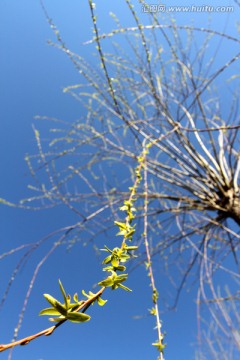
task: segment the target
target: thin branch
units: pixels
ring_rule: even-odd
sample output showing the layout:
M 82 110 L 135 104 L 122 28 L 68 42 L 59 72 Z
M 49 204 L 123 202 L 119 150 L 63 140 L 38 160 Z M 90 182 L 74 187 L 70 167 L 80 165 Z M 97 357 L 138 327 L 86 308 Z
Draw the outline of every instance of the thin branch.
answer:
M 32 341 L 43 335 L 46 336 L 52 335 L 52 334 L 56 329 L 67 321 L 67 319 L 63 319 L 63 320 L 59 322 L 55 325 L 45 329 L 35 334 L 26 337 L 16 341 L 6 344 L 0 344 L 0 352 L 2 352 L 8 349 L 10 349 L 18 345 L 26 345 L 30 343 Z M 101 296 L 104 291 L 107 288 L 103 287 L 95 294 L 95 296 L 94 297 L 83 302 L 75 311 L 79 311 L 83 309 L 82 313 L 84 313 L 87 309 L 97 298 L 97 297 Z

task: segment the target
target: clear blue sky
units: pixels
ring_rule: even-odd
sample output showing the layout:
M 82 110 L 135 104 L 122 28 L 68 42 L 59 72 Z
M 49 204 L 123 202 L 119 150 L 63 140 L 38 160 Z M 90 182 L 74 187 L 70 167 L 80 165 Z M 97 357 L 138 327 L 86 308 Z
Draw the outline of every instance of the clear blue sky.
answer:
M 47 45 L 47 39 L 55 39 L 37 0 L 2 0 L 0 6 L 0 67 L 1 71 L 0 94 L 1 101 L 0 142 L 1 185 L 0 196 L 14 202 L 30 195 L 27 185 L 31 182 L 24 159 L 25 153 L 33 153 L 37 151 L 33 134 L 32 124 L 38 125 L 33 116 L 39 115 L 59 118 L 69 122 L 78 118 L 81 111 L 80 104 L 62 91 L 64 87 L 77 83 L 78 75 L 66 56 L 58 50 Z M 131 294 L 120 290 L 116 292 L 107 292 L 108 304 L 102 308 L 95 306 L 88 311 L 92 318 L 90 322 L 81 325 L 67 324 L 58 329 L 53 336 L 41 338 L 24 347 L 18 347 L 14 350 L 13 359 L 20 360 L 81 359 L 94 360 L 98 358 L 107 360 L 114 359 L 136 360 L 155 359 L 157 354 L 150 344 L 156 339 L 153 317 L 144 317 L 151 306 L 151 291 L 147 292 L 149 280 L 145 274 L 144 269 L 140 268 L 131 274 L 128 284 L 134 290 Z M 63 248 L 51 257 L 41 271 L 34 286 L 20 333 L 21 338 L 51 325 L 45 317 L 38 317 L 39 310 L 47 305 L 42 295 L 47 291 L 58 296 L 59 292 L 57 281 L 59 277 L 66 286 L 69 294 L 82 289 L 91 290 L 91 286 L 99 280 L 99 262 L 90 246 L 84 248 L 80 243 L 69 253 Z M 1 206 L 0 211 L 1 222 L 0 231 L 0 253 L 21 245 L 37 241 L 49 233 L 75 222 L 72 214 L 62 208 L 43 211 L 33 212 Z M 73 1 L 45 0 L 45 4 L 50 16 L 58 27 L 68 47 L 91 61 L 91 51 L 81 43 L 91 38 L 91 22 L 87 1 Z M 192 297 L 184 293 L 180 301 L 178 310 L 163 314 L 163 328 L 167 333 L 166 341 L 168 345 L 166 352 L 166 360 L 194 360 L 194 344 L 196 340 L 196 308 Z M 29 283 L 36 265 L 49 248 L 47 243 L 30 258 L 16 278 L 0 315 L 0 343 L 5 343 L 11 340 Z M 123 1 L 96 1 L 100 25 L 111 30 L 112 24 L 108 12 L 113 11 L 123 20 L 123 24 L 131 25 L 132 21 Z M 233 31 L 239 10 L 235 4 L 235 12 L 231 14 L 212 14 L 212 28 L 229 32 Z M 20 252 L 3 259 L 0 263 L 0 292 L 4 293 L 7 283 L 18 261 Z M 180 24 L 188 24 L 192 18 L 197 26 L 206 26 L 208 14 L 182 13 L 176 16 Z M 163 277 L 158 285 L 160 293 L 174 291 L 168 285 L 168 279 Z M 171 5 L 179 5 L 192 4 L 192 1 L 171 1 Z M 7 360 L 8 352 L 0 354 L 1 359 Z M 141 320 L 132 319 L 136 315 L 144 315 Z M 213 5 L 218 1 L 208 1 Z

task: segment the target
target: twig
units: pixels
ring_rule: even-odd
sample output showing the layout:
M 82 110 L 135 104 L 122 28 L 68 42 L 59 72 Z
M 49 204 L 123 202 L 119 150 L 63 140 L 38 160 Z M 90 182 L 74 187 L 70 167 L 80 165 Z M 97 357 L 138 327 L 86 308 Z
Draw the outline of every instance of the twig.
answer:
M 6 350 L 14 347 L 18 345 L 27 345 L 27 344 L 41 336 L 48 336 L 52 334 L 56 329 L 57 328 L 67 321 L 67 319 L 63 319 L 63 320 L 59 322 L 55 325 L 45 329 L 35 334 L 26 337 L 16 341 L 6 344 L 0 344 L 0 352 L 2 352 Z M 79 307 L 76 311 L 81 311 L 79 310 L 83 309 L 82 313 L 84 313 L 88 308 L 97 298 L 97 297 L 101 296 L 104 291 L 107 288 L 103 287 L 95 294 L 95 296 L 94 297 L 85 301 Z

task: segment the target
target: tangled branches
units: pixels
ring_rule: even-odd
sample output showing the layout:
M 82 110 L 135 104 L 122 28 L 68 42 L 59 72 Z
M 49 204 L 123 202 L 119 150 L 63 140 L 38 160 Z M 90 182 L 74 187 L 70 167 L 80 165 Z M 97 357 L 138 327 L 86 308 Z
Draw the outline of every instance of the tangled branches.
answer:
M 97 241 L 101 234 L 111 232 L 112 218 L 117 218 L 117 208 L 128 197 L 124 189 L 134 175 L 133 169 L 142 148 L 142 143 L 147 141 L 154 144 L 144 166 L 148 175 L 147 198 L 148 204 L 146 208 L 146 185 L 139 190 L 138 197 L 143 200 L 138 209 L 139 232 L 137 244 L 142 245 L 141 233 L 146 215 L 151 242 L 150 256 L 162 263 L 165 270 L 171 267 L 170 275 L 177 271 L 177 275 L 173 282 L 177 289 L 174 306 L 176 306 L 182 290 L 194 272 L 199 286 L 197 298 L 200 312 L 202 306 L 206 305 L 214 321 L 214 334 L 223 334 L 235 348 L 239 350 L 239 319 L 235 317 L 237 309 L 231 316 L 224 304 L 229 302 L 236 310 L 239 299 L 236 285 L 239 281 L 239 264 L 238 251 L 239 247 L 240 203 L 239 182 L 240 164 L 239 141 L 238 89 L 230 86 L 235 81 L 240 53 L 237 49 L 240 42 L 237 37 L 209 29 L 196 28 L 189 26 L 178 26 L 176 22 L 168 19 L 166 24 L 160 24 L 157 14 L 149 14 L 149 18 L 141 19 L 130 1 L 124 1 L 132 17 L 133 26 L 125 28 L 115 16 L 116 29 L 108 33 L 100 34 L 94 4 L 89 0 L 89 7 L 94 31 L 93 38 L 88 44 L 95 44 L 101 67 L 93 69 L 86 60 L 66 47 L 58 30 L 43 7 L 47 19 L 57 38 L 57 43 L 51 43 L 67 55 L 81 76 L 82 82 L 63 89 L 78 100 L 85 109 L 82 118 L 69 126 L 63 121 L 51 129 L 52 139 L 45 145 L 41 138 L 41 130 L 35 130 L 35 136 L 38 147 L 38 154 L 26 158 L 31 173 L 35 182 L 33 189 L 37 194 L 19 203 L 23 207 L 53 207 L 64 203 L 80 220 L 70 229 L 74 234 L 73 246 L 83 234 L 90 241 Z M 221 271 L 227 274 L 230 295 L 224 296 L 215 283 L 215 279 Z M 234 42 L 236 48 L 230 50 L 228 59 L 221 62 L 221 52 L 226 44 Z M 143 264 L 147 256 L 144 250 L 139 256 L 138 265 Z M 110 41 L 111 51 L 105 51 L 105 43 Z M 210 52 L 208 45 L 217 50 Z M 123 36 L 125 46 L 120 46 Z M 225 90 L 228 84 L 231 92 Z M 226 79 L 233 79 L 231 84 Z M 216 90 L 221 87 L 221 94 Z

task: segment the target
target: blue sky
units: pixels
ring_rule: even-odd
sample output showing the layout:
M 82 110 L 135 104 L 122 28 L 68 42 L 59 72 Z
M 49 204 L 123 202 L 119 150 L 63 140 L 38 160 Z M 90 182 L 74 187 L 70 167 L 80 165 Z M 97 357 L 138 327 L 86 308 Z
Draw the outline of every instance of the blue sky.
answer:
M 47 45 L 47 39 L 55 39 L 37 0 L 2 0 L 0 7 L 0 37 L 1 55 L 0 59 L 1 79 L 0 89 L 1 103 L 0 145 L 1 183 L 1 197 L 13 202 L 29 196 L 27 185 L 31 182 L 24 159 L 25 153 L 37 153 L 32 124 L 38 124 L 34 119 L 36 115 L 60 118 L 70 123 L 79 117 L 81 106 L 70 96 L 63 93 L 63 87 L 77 83 L 77 73 L 67 57 L 55 48 Z M 88 323 L 79 325 L 67 324 L 58 329 L 53 336 L 41 338 L 24 347 L 17 347 L 13 353 L 13 359 L 39 360 L 84 358 L 90 360 L 98 357 L 106 359 L 155 359 L 157 354 L 150 344 L 157 338 L 154 329 L 154 319 L 146 315 L 147 309 L 151 307 L 151 291 L 147 292 L 149 280 L 142 267 L 131 274 L 128 284 L 134 291 L 130 294 L 120 290 L 116 292 L 107 292 L 105 297 L 109 300 L 105 307 L 100 308 L 96 305 L 88 310 L 93 319 Z M 61 279 L 68 292 L 72 294 L 76 291 L 91 290 L 91 286 L 99 280 L 99 260 L 91 246 L 85 247 L 78 243 L 68 254 L 63 247 L 50 258 L 41 270 L 34 286 L 21 330 L 19 336 L 24 337 L 51 325 L 46 318 L 36 315 L 46 304 L 42 294 L 46 292 L 58 296 L 59 292 L 57 280 Z M 45 211 L 30 211 L 4 206 L 0 206 L 1 224 L 0 228 L 1 254 L 22 244 L 33 243 L 50 233 L 75 222 L 73 215 L 62 207 Z M 166 341 L 168 345 L 166 352 L 166 360 L 190 360 L 194 358 L 194 344 L 196 340 L 196 307 L 190 293 L 183 293 L 177 310 L 163 314 L 163 328 L 167 333 Z M 46 0 L 44 3 L 50 16 L 59 29 L 67 45 L 72 50 L 92 61 L 91 54 L 88 46 L 82 46 L 83 42 L 91 38 L 91 23 L 87 1 L 68 1 Z M 0 343 L 5 343 L 11 340 L 31 277 L 36 265 L 50 248 L 51 244 L 47 243 L 31 256 L 18 274 L 0 314 Z M 115 12 L 127 26 L 132 21 L 123 2 L 96 1 L 101 29 L 111 29 L 113 25 L 108 15 L 109 11 Z M 231 14 L 212 14 L 212 28 L 236 34 L 235 23 L 239 10 L 235 4 L 235 12 Z M 5 290 L 9 279 L 19 259 L 20 252 L 1 260 L 0 285 L 1 295 Z M 192 18 L 197 26 L 205 26 L 208 16 L 205 14 L 181 14 L 176 17 L 180 24 L 188 24 Z M 168 280 L 163 276 L 158 285 L 160 291 L 168 293 L 174 290 L 168 286 Z M 191 1 L 171 1 L 171 5 L 189 5 Z M 3 360 L 8 359 L 8 352 L 0 354 Z M 132 319 L 135 315 L 143 316 L 140 320 Z M 218 1 L 208 2 L 214 5 Z

